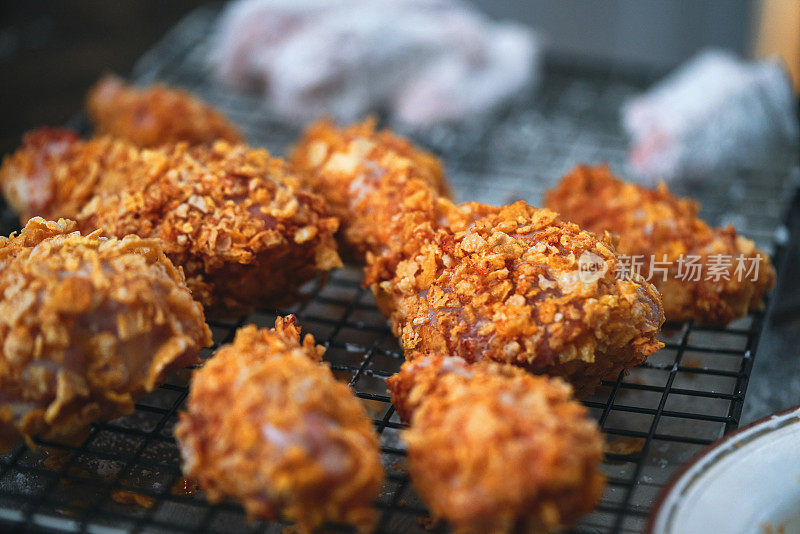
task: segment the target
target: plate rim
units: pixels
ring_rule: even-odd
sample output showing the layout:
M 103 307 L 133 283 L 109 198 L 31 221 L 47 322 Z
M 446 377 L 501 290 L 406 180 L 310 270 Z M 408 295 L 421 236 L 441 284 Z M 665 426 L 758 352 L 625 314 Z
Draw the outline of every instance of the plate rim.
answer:
M 678 483 L 690 469 L 717 449 L 725 445 L 742 434 L 774 419 L 794 413 L 800 414 L 800 404 L 792 407 L 777 411 L 739 428 L 708 445 L 699 451 L 689 460 L 682 465 L 670 478 L 667 483 L 660 491 L 652 507 L 644 530 L 644 534 L 656 534 L 654 530 L 656 519 L 661 512 L 667 499 Z

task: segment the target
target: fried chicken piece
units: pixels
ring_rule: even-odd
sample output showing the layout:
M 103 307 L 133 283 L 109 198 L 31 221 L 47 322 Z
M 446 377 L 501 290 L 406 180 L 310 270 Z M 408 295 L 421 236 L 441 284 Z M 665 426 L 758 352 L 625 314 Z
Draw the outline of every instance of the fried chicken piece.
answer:
M 439 193 L 445 188 L 437 162 L 429 157 L 414 160 L 415 148 L 387 132 L 374 133 L 374 124 L 369 121 L 340 131 L 327 122 L 312 126 L 294 152 L 291 161 L 306 172 L 310 184 L 333 204 L 344 222 L 343 241 L 367 261 L 365 284 L 373 287 L 379 307 L 393 321 L 393 329 L 405 350 L 457 355 L 471 362 L 486 358 L 521 366 L 535 372 L 562 376 L 571 381 L 581 395 L 589 392 L 604 378 L 619 373 L 622 369 L 642 363 L 648 355 L 662 346 L 655 337 L 663 321 L 660 298 L 651 285 L 634 277 L 624 280 L 614 280 L 617 258 L 611 241 L 556 221 L 553 212 L 531 208 L 521 203 L 499 209 L 475 203 L 456 206 Z M 598 279 L 584 285 L 578 279 L 582 253 L 605 269 Z M 391 142 L 399 145 L 408 157 L 399 157 Z
M 236 310 L 293 299 L 301 285 L 319 274 L 341 265 L 333 236 L 339 223 L 328 215 L 324 200 L 304 190 L 282 160 L 271 157 L 267 151 L 219 141 L 210 146 L 190 147 L 183 143 L 151 150 L 139 149 L 123 141 L 107 138 L 83 141 L 59 131 L 45 130 L 27 135 L 24 146 L 5 160 L 0 176 L 0 184 L 25 221 L 31 215 L 75 218 L 85 232 L 101 227 L 107 234 L 120 237 L 130 234 L 159 238 L 169 259 L 184 269 L 192 294 L 213 312 Z
M 322 199 L 304 190 L 282 160 L 270 157 L 269 152 L 218 141 L 210 148 L 178 145 L 160 150 L 142 152 L 140 168 L 128 186 L 116 193 L 99 191 L 76 218 L 81 228 L 101 228 L 113 235 L 136 234 L 161 238 L 166 254 L 177 264 L 183 266 L 192 294 L 208 307 L 229 310 L 245 309 L 269 302 L 279 302 L 296 297 L 298 288 L 319 274 L 341 266 L 333 236 L 338 226 L 338 220 L 327 216 L 327 207 Z
M 289 159 L 294 168 L 303 172 L 308 187 L 326 199 L 333 213 L 341 222 L 340 242 L 342 247 L 355 261 L 364 262 L 369 254 L 380 255 L 397 246 L 396 235 L 399 230 L 397 216 L 407 203 L 432 203 L 438 196 L 449 197 L 449 191 L 439 160 L 433 155 L 414 146 L 406 140 L 387 130 L 376 131 L 374 119 L 340 129 L 328 121 L 320 121 L 309 127 L 293 151 Z
M 33 438 L 64 439 L 80 436 L 92 422 L 108 420 L 133 412 L 135 399 L 154 389 L 170 371 L 199 362 L 199 349 L 212 344 L 201 306 L 191 298 L 182 274 L 165 256 L 158 241 L 130 236 L 120 240 L 100 237 L 100 231 L 82 237 L 73 221 L 63 219 L 55 222 L 33 217 L 19 234 L 0 238 L 0 338 L 3 342 L 0 351 L 0 448 L 8 449 L 24 437 L 31 446 Z
M 91 88 L 87 97 L 87 110 L 97 132 L 126 140 L 139 147 L 152 147 L 184 141 L 192 145 L 209 144 L 217 140 L 225 140 L 232 143 L 242 142 L 243 136 L 222 114 L 185 91 L 158 84 L 146 89 L 136 89 L 117 76 L 105 75 Z
M 23 225 L 32 217 L 39 216 L 49 220 L 56 220 L 63 217 L 74 219 L 97 189 L 118 187 L 129 179 L 129 167 L 138 157 L 139 151 L 128 143 L 107 138 L 84 141 L 75 132 L 66 129 L 40 128 L 25 134 L 22 145 L 16 152 L 5 157 L 0 172 L 0 186 L 4 196 L 19 215 Z
M 579 229 L 575 224 L 558 221 L 556 212 L 533 208 L 521 201 L 501 208 L 475 203 L 464 204 L 447 214 L 446 224 L 436 227 L 425 224 L 407 228 L 403 238 L 415 253 L 398 263 L 393 279 L 372 284 L 381 310 L 389 311 L 395 334 L 406 351 L 458 355 L 471 363 L 486 359 L 516 365 L 535 373 L 562 377 L 571 383 L 580 397 L 589 393 L 606 377 L 614 377 L 622 370 L 643 363 L 648 355 L 662 347 L 656 336 L 664 319 L 660 296 L 653 286 L 634 274 L 628 278 L 616 277 L 618 259 L 608 235 L 602 237 Z
M 603 456 L 603 440 L 595 422 L 588 417 L 586 408 L 572 398 L 570 387 L 560 380 L 531 375 L 516 367 L 487 362 L 470 365 L 462 358 L 437 355 L 416 355 L 404 364 L 400 372 L 387 380 L 394 405 L 411 427 L 403 434 L 408 448 L 408 463 L 411 480 L 436 517 L 449 520 L 457 533 L 552 531 L 567 527 L 596 506 L 605 485 L 605 478 L 598 468 Z
M 357 526 L 362 531 L 370 531 L 375 521 L 374 503 L 383 480 L 378 441 L 364 408 L 345 384 L 337 382 L 327 366 L 319 364 L 324 348 L 315 344 L 311 334 L 300 340 L 300 329 L 294 325 L 295 317 L 277 318 L 274 329 L 258 329 L 251 325 L 238 330 L 233 343 L 222 347 L 193 377 L 187 412 L 181 413 L 175 433 L 180 445 L 185 474 L 197 480 L 213 502 L 229 497 L 241 503 L 251 518 L 275 518 L 280 514 L 296 522 L 302 531 L 309 532 L 326 522 L 343 522 Z
M 768 255 L 756 248 L 753 242 L 739 235 L 731 225 L 726 228 L 711 228 L 697 216 L 700 206 L 692 200 L 675 198 L 662 183 L 656 190 L 622 182 L 614 177 L 607 167 L 581 167 L 572 170 L 546 198 L 546 206 L 560 213 L 563 218 L 595 232 L 609 231 L 619 236 L 618 250 L 632 259 L 638 256 L 643 262 L 641 273 L 661 292 L 667 319 L 673 321 L 694 320 L 703 325 L 723 326 L 751 311 L 761 309 L 765 293 L 774 286 L 776 277 Z M 699 279 L 695 279 L 694 268 L 685 262 L 692 262 L 699 267 Z M 745 269 L 737 272 L 740 265 Z

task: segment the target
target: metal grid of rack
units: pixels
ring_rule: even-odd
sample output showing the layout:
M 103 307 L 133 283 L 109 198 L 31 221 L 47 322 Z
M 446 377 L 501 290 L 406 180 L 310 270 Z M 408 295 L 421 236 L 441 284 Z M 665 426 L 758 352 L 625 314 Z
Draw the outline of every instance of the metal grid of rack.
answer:
M 232 502 L 213 505 L 180 474 L 179 456 L 171 431 L 187 395 L 188 372 L 180 373 L 136 404 L 135 414 L 95 426 L 82 444 L 70 445 L 42 442 L 36 451 L 21 447 L 0 458 L 0 525 L 39 530 L 90 532 L 281 532 L 285 523 L 247 523 L 243 511 Z M 603 468 L 610 480 L 598 509 L 580 522 L 578 532 L 641 532 L 654 497 L 676 469 L 706 445 L 737 427 L 764 315 L 757 312 L 723 329 L 701 328 L 691 323 L 665 326 L 661 338 L 667 345 L 644 365 L 609 382 L 585 402 L 607 436 L 608 448 Z M 621 170 L 626 143 L 616 124 L 619 104 L 644 85 L 605 75 L 590 75 L 560 71 L 547 73 L 542 87 L 489 124 L 469 124 L 412 133 L 416 141 L 440 153 L 459 197 L 497 203 L 523 198 L 537 204 L 543 191 L 574 163 L 604 161 Z M 408 480 L 401 434 L 403 426 L 388 400 L 384 380 L 402 364 L 402 355 L 370 293 L 360 287 L 361 270 L 353 266 L 334 272 L 326 285 L 309 284 L 306 300 L 287 309 L 255 312 L 232 321 L 210 321 L 215 344 L 204 356 L 232 338 L 236 328 L 248 323 L 271 327 L 277 314 L 296 313 L 302 328 L 328 347 L 325 358 L 339 379 L 346 381 L 363 401 L 380 435 L 387 480 L 376 504 L 381 513 L 379 532 L 445 531 L 447 526 L 430 524 L 425 507 Z M 207 83 L 205 59 L 217 11 L 203 7 L 187 17 L 139 62 L 133 77 L 143 83 L 157 79 L 185 87 L 220 107 L 248 133 L 251 141 L 281 154 L 300 130 L 271 119 L 256 97 L 235 95 Z M 701 183 L 675 185 L 679 194 L 689 192 L 704 203 L 704 215 L 712 224 L 733 223 L 768 250 L 773 250 L 798 172 L 787 153 L 779 153 L 766 165 L 733 173 L 723 192 Z M 14 220 L 5 209 L 1 221 Z

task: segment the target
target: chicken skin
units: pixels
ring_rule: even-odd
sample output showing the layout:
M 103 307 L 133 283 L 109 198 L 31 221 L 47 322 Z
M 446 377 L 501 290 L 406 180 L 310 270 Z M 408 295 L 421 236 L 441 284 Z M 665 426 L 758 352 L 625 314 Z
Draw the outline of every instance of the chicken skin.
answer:
M 557 221 L 555 212 L 533 208 L 521 201 L 501 209 L 477 203 L 464 204 L 446 214 L 446 225 L 433 228 L 426 224 L 407 229 L 404 239 L 408 248 L 417 251 L 399 263 L 392 278 L 372 285 L 380 307 L 389 312 L 394 331 L 404 350 L 460 356 L 470 363 L 489 360 L 516 365 L 538 374 L 562 377 L 572 384 L 579 397 L 591 393 L 603 378 L 614 377 L 622 370 L 643 363 L 648 356 L 663 346 L 656 337 L 664 318 L 659 295 L 653 286 L 634 274 L 625 278 L 615 278 L 618 260 L 613 245 L 607 236 L 601 237 L 579 229 L 575 224 Z
M 130 236 L 121 240 L 102 238 L 99 231 L 82 237 L 73 221 L 63 219 L 56 222 L 33 217 L 19 234 L 0 238 L 0 351 L 0 448 L 7 449 L 23 438 L 30 444 L 35 437 L 51 440 L 79 438 L 92 422 L 108 420 L 133 412 L 135 400 L 153 389 L 172 371 L 199 362 L 199 350 L 212 344 L 201 306 L 192 299 L 181 272 L 166 258 L 157 240 Z
M 145 89 L 133 88 L 120 78 L 112 75 L 106 75 L 100 79 L 90 91 L 87 98 L 87 110 L 98 134 L 103 134 L 126 140 L 139 147 L 154 147 L 183 141 L 193 145 L 212 143 L 217 140 L 224 140 L 233 143 L 242 142 L 242 135 L 221 113 L 184 91 L 167 87 L 161 84 Z
M 711 228 L 698 217 L 699 205 L 692 200 L 675 198 L 662 183 L 656 191 L 623 182 L 614 177 L 607 167 L 581 167 L 575 169 L 547 196 L 546 205 L 564 218 L 594 232 L 608 231 L 619 236 L 618 250 L 630 259 L 628 269 L 632 271 L 636 262 L 642 274 L 661 292 L 667 320 L 678 322 L 693 319 L 702 325 L 721 326 L 762 307 L 764 294 L 775 285 L 776 276 L 768 255 L 756 248 L 753 242 L 739 235 L 733 227 Z
M 310 532 L 327 522 L 349 523 L 362 531 L 369 531 L 376 521 L 373 505 L 383 480 L 377 437 L 363 407 L 345 384 L 336 381 L 329 368 L 319 363 L 324 350 L 307 334 L 302 341 L 293 316 L 277 319 L 274 329 L 257 329 L 252 325 L 239 329 L 232 344 L 222 347 L 193 377 L 187 411 L 182 413 L 175 431 L 180 446 L 185 473 L 198 481 L 213 502 L 229 497 L 241 503 L 251 518 L 275 518 L 280 515 L 296 522 L 302 532 Z
M 330 121 L 320 121 L 309 127 L 289 158 L 290 164 L 302 174 L 308 187 L 326 199 L 333 213 L 341 222 L 340 242 L 343 249 L 354 259 L 361 262 L 365 261 L 368 253 L 379 255 L 392 247 L 397 231 L 397 221 L 395 216 L 406 202 L 414 201 L 419 202 L 418 195 L 426 195 L 429 201 L 438 196 L 448 197 L 449 191 L 440 163 L 437 158 L 387 130 L 375 131 L 375 121 L 371 119 L 339 130 Z
M 0 186 L 23 218 L 39 214 L 48 218 L 67 217 L 76 219 L 83 232 L 101 227 L 106 234 L 121 237 L 130 234 L 161 239 L 166 256 L 184 269 L 192 295 L 213 312 L 227 312 L 278 303 L 296 297 L 298 287 L 320 274 L 341 265 L 334 237 L 339 222 L 328 215 L 324 200 L 302 189 L 297 179 L 281 159 L 274 158 L 265 150 L 219 141 L 210 146 L 190 147 L 184 143 L 156 149 L 139 149 L 128 143 L 106 137 L 83 142 L 60 131 L 44 130 L 28 135 L 22 148 L 6 159 L 0 172 Z
M 417 490 L 429 505 L 434 516 L 448 520 L 456 533 L 489 533 L 554 531 L 569 526 L 596 506 L 605 485 L 605 478 L 598 468 L 603 456 L 603 440 L 595 422 L 588 418 L 586 408 L 571 398 L 571 388 L 560 380 L 531 375 L 515 367 L 486 362 L 470 365 L 462 358 L 437 355 L 415 355 L 405 364 L 400 372 L 387 380 L 394 405 L 410 426 L 403 436 L 407 444 L 409 473 Z

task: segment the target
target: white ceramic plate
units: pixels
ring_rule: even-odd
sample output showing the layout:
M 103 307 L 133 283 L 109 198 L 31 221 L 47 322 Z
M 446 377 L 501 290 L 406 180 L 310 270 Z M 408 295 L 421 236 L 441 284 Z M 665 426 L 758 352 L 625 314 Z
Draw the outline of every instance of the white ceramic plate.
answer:
M 715 533 L 738 534 L 800 533 L 800 407 L 795 407 L 758 421 L 731 434 L 711 445 L 679 472 L 658 498 L 648 525 L 650 534 L 700 534 Z

